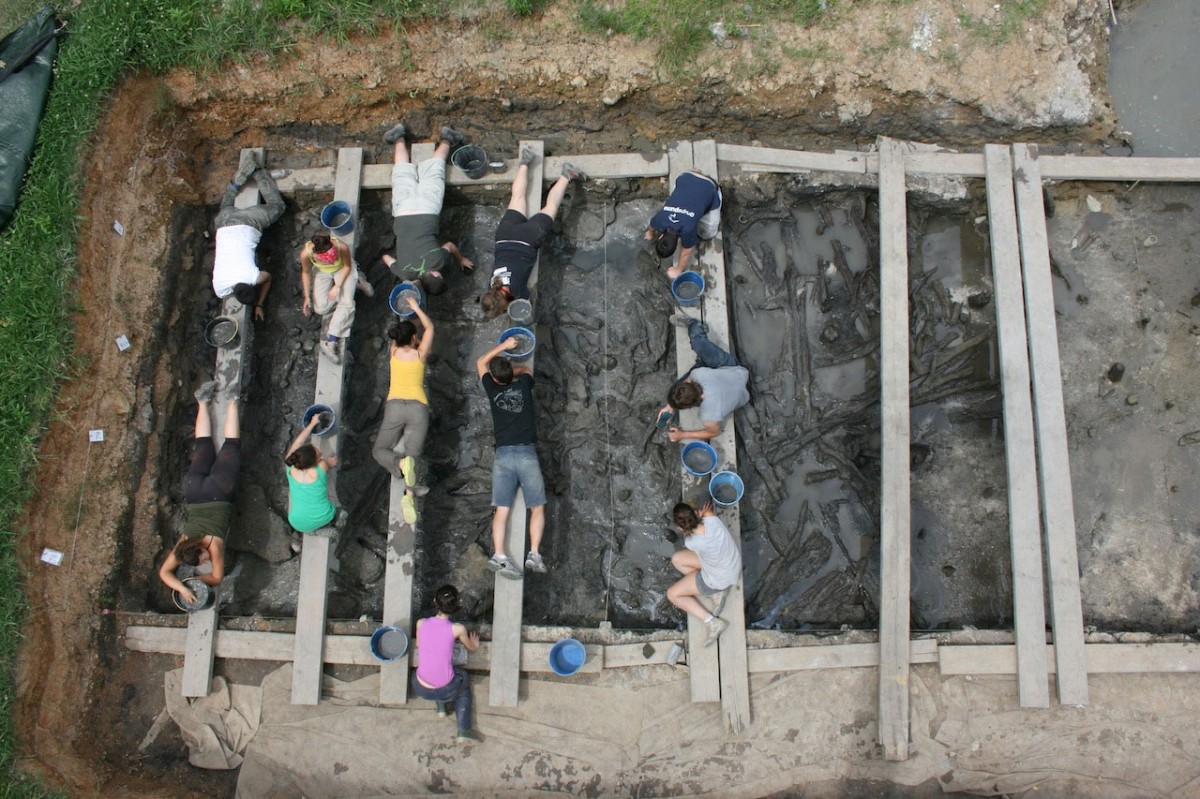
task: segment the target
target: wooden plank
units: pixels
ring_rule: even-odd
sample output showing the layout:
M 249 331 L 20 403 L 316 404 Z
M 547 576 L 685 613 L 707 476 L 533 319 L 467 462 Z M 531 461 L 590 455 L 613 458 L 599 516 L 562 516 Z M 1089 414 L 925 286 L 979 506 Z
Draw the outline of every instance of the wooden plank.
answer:
M 906 180 L 903 144 L 895 139 L 882 138 L 879 145 L 880 159 L 879 192 L 880 216 L 881 344 L 880 348 L 881 380 L 882 485 L 881 498 L 881 578 L 879 704 L 879 736 L 886 759 L 902 761 L 908 758 L 909 726 L 911 476 L 910 471 L 909 326 Z
M 316 705 L 319 701 L 324 659 L 324 631 L 327 603 L 327 581 L 332 552 L 332 537 L 305 533 L 303 537 L 293 665 L 292 703 L 299 705 Z
M 604 668 L 626 668 L 647 665 L 666 665 L 672 645 L 682 644 L 682 640 L 669 640 L 663 641 L 609 645 L 604 646 Z M 680 657 L 681 663 L 686 658 Z
M 763 167 L 777 167 L 796 168 L 813 171 L 845 172 L 859 174 L 866 174 L 866 153 L 858 154 L 848 153 L 836 154 L 776 149 L 742 145 L 716 144 L 717 159 L 722 162 L 751 164 Z
M 513 580 L 496 573 L 494 580 L 493 626 L 492 633 L 493 646 L 489 688 L 489 703 L 494 706 L 515 707 L 519 700 L 519 675 L 523 665 L 522 631 L 524 579 Z M 523 567 L 526 550 L 527 509 L 522 489 L 518 489 L 509 517 L 506 544 L 506 552 L 514 562 Z M 541 208 L 544 171 L 545 167 L 543 142 L 539 140 L 521 140 L 517 150 L 528 148 L 539 157 L 529 169 L 529 183 L 526 197 L 527 209 L 531 215 Z M 536 287 L 539 267 L 535 264 L 529 283 L 532 299 L 537 300 Z M 534 369 L 535 355 L 524 363 L 530 370 Z
M 1085 644 L 1084 648 L 1088 674 L 1114 673 L 1200 673 L 1200 643 L 1162 643 L 1118 644 Z M 969 675 L 1012 675 L 1017 673 L 1017 648 L 1012 645 L 962 645 L 940 647 L 938 651 L 939 671 L 944 676 Z M 1048 660 L 1048 673 L 1055 673 L 1055 657 Z
M 688 613 L 687 617 L 688 631 L 688 655 L 690 687 L 693 702 L 720 702 L 719 658 L 717 649 L 703 646 L 707 634 L 702 623 Z M 693 168 L 693 147 L 691 141 L 679 141 L 671 144 L 667 150 L 670 167 L 669 182 L 672 188 L 680 175 Z M 684 328 L 674 326 L 677 376 L 685 374 L 695 362 L 695 356 L 690 347 L 688 336 Z M 682 500 L 692 501 L 704 491 L 701 482 L 681 468 L 682 478 Z M 694 429 L 700 425 L 697 409 L 685 409 L 680 412 L 678 423 L 682 429 Z
M 228 400 L 240 397 L 243 380 L 243 368 L 250 358 L 254 332 L 250 308 L 231 296 L 223 300 L 222 313 L 237 319 L 241 333 L 236 347 L 217 349 L 214 378 L 217 382 L 217 391 L 210 407 L 214 446 L 219 450 L 224 442 L 224 424 Z M 187 697 L 202 697 L 208 695 L 214 668 L 214 640 L 216 636 L 220 589 L 218 585 L 213 590 L 216 595 L 211 608 L 188 614 L 188 644 L 181 683 L 182 694 Z M 243 187 L 235 200 L 235 206 L 241 210 L 258 204 L 260 197 L 256 182 Z M 241 152 L 256 152 L 261 160 L 264 156 L 264 148 L 245 148 Z
M 880 648 L 878 643 L 864 643 L 748 650 L 749 672 L 755 673 L 863 667 L 878 667 L 880 660 L 879 656 Z M 936 639 L 919 639 L 910 642 L 910 663 L 938 663 L 938 645 Z
M 1027 317 L 1040 493 L 1045 530 L 1048 577 L 1050 581 L 1051 615 L 1059 702 L 1068 705 L 1088 705 L 1088 692 L 1076 533 L 1050 261 L 1037 145 L 1013 145 L 1013 159 L 1017 209 L 1021 238 L 1022 273 Z
M 966 177 L 984 177 L 985 173 L 984 156 L 980 153 L 943 153 L 914 152 L 905 154 L 905 172 L 909 174 L 938 175 Z
M 726 728 L 733 733 L 740 733 L 750 724 L 751 716 L 745 628 L 745 605 L 743 583 L 740 579 L 729 590 L 722 616 L 730 624 L 717 643 L 721 699 Z M 704 315 L 709 328 L 710 339 L 732 352 L 732 339 L 722 232 L 719 224 L 715 237 L 700 248 L 698 260 L 705 275 Z M 718 174 L 717 144 L 713 139 L 693 142 L 693 166 L 717 180 Z M 723 454 L 725 462 L 722 468 L 737 472 L 735 425 L 732 416 L 724 424 L 721 434 L 711 442 Z M 729 530 L 736 545 L 741 549 L 740 514 L 737 506 L 721 508 L 720 516 Z
M 1038 492 L 1024 300 L 1022 288 L 1011 158 L 1008 147 L 986 144 L 988 214 L 1001 369 L 1013 587 L 1014 620 L 1019 658 L 1020 704 L 1024 707 L 1049 707 L 1049 698 L 1046 671 L 1045 611 Z
M 1106 157 L 1048 156 L 1040 157 L 1041 174 L 1044 179 L 1063 180 L 1130 181 L 1159 182 L 1200 182 L 1200 158 L 1168 158 L 1146 157 L 1112 158 Z
M 590 179 L 660 177 L 668 175 L 668 158 L 664 153 L 649 157 L 635 153 L 614 154 L 586 154 L 567 156 L 552 156 L 545 159 L 544 175 L 558 176 L 564 163 L 569 162 L 586 172 Z M 306 169 L 297 169 L 276 182 L 281 192 L 286 194 L 301 191 L 328 191 L 335 187 L 335 167 L 317 167 Z M 447 169 L 447 184 L 459 186 L 480 185 L 510 185 L 515 176 L 518 159 L 505 159 L 506 169 L 498 173 L 490 171 L 477 180 L 469 178 L 457 168 L 451 167 Z M 363 190 L 388 190 L 391 185 L 391 164 L 362 165 L 361 186 Z M 432 145 L 418 144 L 413 147 L 429 147 L 432 152 Z
M 414 565 L 415 531 L 413 526 L 405 523 L 400 503 L 405 491 L 404 480 L 392 477 L 390 481 L 388 538 L 387 537 L 383 615 L 384 624 L 399 626 L 415 636 L 414 621 L 412 617 L 412 598 Z M 380 684 L 380 703 L 388 706 L 407 702 L 409 655 L 381 665 Z

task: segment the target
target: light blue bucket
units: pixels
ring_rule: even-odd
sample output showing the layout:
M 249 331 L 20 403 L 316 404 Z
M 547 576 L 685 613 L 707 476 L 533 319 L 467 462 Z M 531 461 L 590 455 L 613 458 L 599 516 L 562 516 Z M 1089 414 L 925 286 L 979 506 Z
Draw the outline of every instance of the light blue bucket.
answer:
M 709 494 L 718 505 L 725 506 L 731 506 L 737 504 L 744 494 L 744 485 L 742 479 L 735 473 L 731 471 L 722 471 L 713 475 L 709 483 Z
M 705 282 L 702 274 L 692 271 L 685 271 L 673 280 L 671 286 L 672 297 L 682 306 L 689 306 L 697 304 L 701 301 L 705 288 Z
M 550 651 L 549 663 L 553 672 L 560 676 L 570 676 L 576 673 L 584 664 L 586 660 L 586 650 L 580 642 L 572 638 L 566 638 L 555 643 Z
M 511 327 L 501 333 L 497 340 L 498 345 L 511 337 L 517 337 L 518 345 L 515 349 L 502 352 L 502 354 L 511 359 L 517 361 L 525 360 L 532 355 L 536 346 L 536 336 L 530 328 L 522 327 Z
M 425 295 L 420 285 L 414 282 L 406 281 L 397 285 L 389 295 L 389 306 L 394 314 L 402 319 L 409 319 L 415 315 L 406 302 L 406 296 L 414 296 L 419 306 L 425 310 Z
M 379 627 L 372 635 L 369 644 L 372 655 L 382 662 L 390 662 L 404 656 L 408 652 L 409 640 L 407 633 L 400 627 L 387 625 Z
M 705 442 L 693 441 L 685 445 L 681 451 L 681 460 L 684 468 L 690 475 L 699 477 L 709 474 L 716 468 L 718 456 L 714 448 Z
M 349 203 L 340 200 L 336 200 L 323 207 L 320 217 L 322 225 L 328 229 L 333 235 L 341 236 L 352 232 L 354 228 L 353 210 Z
M 313 431 L 312 435 L 317 436 L 326 436 L 333 432 L 336 428 L 336 414 L 330 406 L 322 404 L 315 404 L 306 409 L 303 419 L 303 423 L 306 428 L 314 416 L 319 414 L 325 417 L 324 423 L 318 425 Z

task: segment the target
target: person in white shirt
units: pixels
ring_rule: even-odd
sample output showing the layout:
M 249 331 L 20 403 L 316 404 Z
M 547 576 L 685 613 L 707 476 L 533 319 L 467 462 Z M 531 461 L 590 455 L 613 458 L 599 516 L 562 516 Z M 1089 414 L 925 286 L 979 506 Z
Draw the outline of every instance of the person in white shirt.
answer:
M 698 513 L 691 505 L 681 502 L 673 508 L 673 521 L 680 531 L 685 534 L 684 549 L 675 552 L 670 561 L 683 576 L 667 590 L 667 597 L 672 604 L 704 622 L 707 633 L 705 646 L 713 645 L 728 626 L 728 622 L 719 616 L 726 594 L 722 594 L 742 577 L 742 556 L 739 546 L 726 526 L 714 513 L 711 503 L 706 503 Z M 700 601 L 699 597 L 713 597 L 719 593 L 713 613 Z
M 238 171 L 226 189 L 215 221 L 216 233 L 216 248 L 213 271 L 213 289 L 217 296 L 223 299 L 232 295 L 242 303 L 254 306 L 254 318 L 260 321 L 264 318 L 263 307 L 271 282 L 271 274 L 259 269 L 255 261 L 256 249 L 264 230 L 284 215 L 285 203 L 274 180 L 258 161 L 255 152 L 248 150 L 243 154 Z M 253 177 L 264 199 L 263 203 L 244 209 L 235 208 L 234 202 L 243 184 Z

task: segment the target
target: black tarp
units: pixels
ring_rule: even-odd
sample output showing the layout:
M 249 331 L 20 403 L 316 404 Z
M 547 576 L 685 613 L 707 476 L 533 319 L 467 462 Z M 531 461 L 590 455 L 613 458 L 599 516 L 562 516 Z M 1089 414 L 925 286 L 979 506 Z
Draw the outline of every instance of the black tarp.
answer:
M 57 49 L 53 11 L 46 6 L 0 42 L 0 230 L 11 220 L 30 159 L 51 80 L 53 64 Z

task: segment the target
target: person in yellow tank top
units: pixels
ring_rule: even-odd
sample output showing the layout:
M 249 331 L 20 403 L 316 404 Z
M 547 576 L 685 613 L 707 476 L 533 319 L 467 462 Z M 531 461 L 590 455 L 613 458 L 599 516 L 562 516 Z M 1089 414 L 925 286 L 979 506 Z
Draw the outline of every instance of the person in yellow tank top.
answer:
M 313 236 L 301 251 L 300 258 L 303 291 L 302 312 L 307 318 L 314 310 L 321 317 L 331 314 L 325 339 L 321 343 L 321 352 L 334 363 L 341 363 L 343 342 L 349 335 L 355 316 L 354 296 L 356 289 L 369 297 L 374 297 L 374 290 L 370 283 L 361 277 L 349 248 L 344 242 L 322 233 Z
M 400 320 L 389 329 L 389 364 L 390 382 L 383 418 L 372 453 L 375 460 L 393 476 L 404 481 L 406 493 L 400 502 L 405 520 L 409 525 L 416 522 L 415 497 L 428 493 L 428 488 L 416 483 L 416 460 L 421 455 L 429 424 L 428 400 L 424 387 L 425 366 L 434 338 L 434 324 L 411 296 L 407 301 L 420 323 L 423 333 L 419 332 L 416 324 L 409 320 Z

